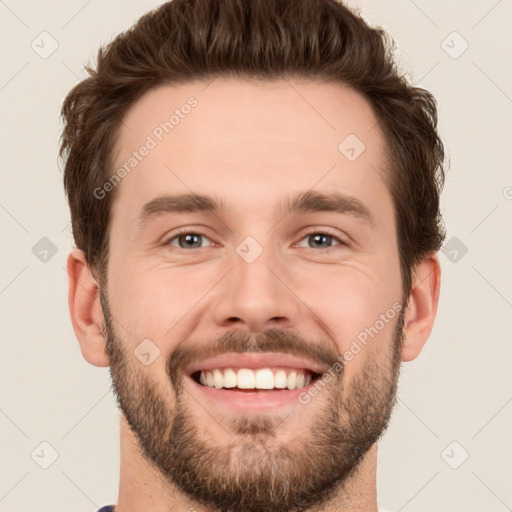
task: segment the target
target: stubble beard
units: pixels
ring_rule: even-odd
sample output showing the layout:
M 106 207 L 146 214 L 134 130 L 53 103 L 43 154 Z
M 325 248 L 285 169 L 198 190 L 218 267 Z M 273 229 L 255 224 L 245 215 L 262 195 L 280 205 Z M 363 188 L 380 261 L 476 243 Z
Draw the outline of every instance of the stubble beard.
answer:
M 178 358 L 175 352 L 169 355 L 166 367 L 171 385 L 166 392 L 154 384 L 137 366 L 138 360 L 130 361 L 126 345 L 115 333 L 108 301 L 101 293 L 113 390 L 119 407 L 140 445 L 141 452 L 149 464 L 159 472 L 171 488 L 177 488 L 197 503 L 228 512 L 257 512 L 318 510 L 334 498 L 344 501 L 343 490 L 353 477 L 367 452 L 381 436 L 387 427 L 395 401 L 403 336 L 403 309 L 397 320 L 388 357 L 378 362 L 368 357 L 347 387 L 342 370 L 319 394 L 328 397 L 323 408 L 314 405 L 321 397 L 316 397 L 308 404 L 299 407 L 312 407 L 309 432 L 298 432 L 293 441 L 279 443 L 280 429 L 285 429 L 295 413 L 280 419 L 276 414 L 232 417 L 229 423 L 221 426 L 231 434 L 230 443 L 220 446 L 204 440 L 193 417 L 187 409 L 187 395 L 182 384 L 182 364 L 187 358 L 187 346 L 180 348 Z M 223 344 L 239 350 L 243 341 L 232 332 Z M 217 421 L 204 410 L 205 422 Z M 266 339 L 265 346 L 271 347 L 271 339 Z

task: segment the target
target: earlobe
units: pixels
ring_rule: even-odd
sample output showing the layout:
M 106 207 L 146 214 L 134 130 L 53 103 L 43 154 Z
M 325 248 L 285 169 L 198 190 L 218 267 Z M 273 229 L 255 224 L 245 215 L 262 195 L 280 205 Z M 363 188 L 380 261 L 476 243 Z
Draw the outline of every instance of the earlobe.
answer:
M 106 351 L 106 341 L 103 335 L 102 328 L 104 321 L 100 300 L 99 287 L 89 268 L 83 251 L 75 248 L 69 255 L 67 261 L 68 282 L 69 286 L 68 299 L 71 320 L 75 334 L 79 342 L 82 354 L 87 361 L 93 365 L 103 367 L 110 365 Z
M 438 257 L 436 253 L 426 257 L 414 270 L 412 278 L 412 290 L 408 300 L 404 326 L 404 343 L 402 351 L 402 361 L 410 361 L 416 358 L 420 353 L 432 330 L 437 310 L 439 300 L 441 271 Z

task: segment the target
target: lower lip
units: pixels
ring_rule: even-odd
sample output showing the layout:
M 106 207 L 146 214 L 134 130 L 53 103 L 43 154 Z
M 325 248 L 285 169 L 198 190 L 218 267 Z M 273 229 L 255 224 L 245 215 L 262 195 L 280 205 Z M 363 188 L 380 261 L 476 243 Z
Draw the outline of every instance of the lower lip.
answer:
M 307 393 L 312 383 L 302 388 L 293 390 L 284 389 L 274 390 L 235 391 L 227 389 L 219 389 L 201 385 L 189 376 L 187 374 L 185 378 L 188 383 L 203 396 L 220 407 L 234 409 L 240 411 L 271 409 L 298 404 L 300 406 L 299 397 L 302 393 Z

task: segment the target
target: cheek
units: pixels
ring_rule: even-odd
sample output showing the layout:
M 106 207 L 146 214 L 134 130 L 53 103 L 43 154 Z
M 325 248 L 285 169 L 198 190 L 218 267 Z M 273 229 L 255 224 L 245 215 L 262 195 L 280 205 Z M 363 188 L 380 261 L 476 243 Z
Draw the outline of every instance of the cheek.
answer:
M 177 268 L 139 268 L 131 272 L 126 268 L 124 276 L 128 276 L 113 282 L 111 289 L 111 296 L 115 296 L 116 309 L 119 316 L 118 321 L 122 323 L 131 334 L 134 342 L 146 338 L 164 341 L 172 337 L 172 330 L 192 311 L 199 301 L 218 280 L 217 273 L 209 271 L 199 272 L 199 267 Z
M 329 332 L 324 334 L 334 337 L 339 353 L 352 352 L 346 357 L 363 361 L 360 355 L 381 357 L 377 352 L 388 349 L 389 343 L 398 314 L 400 293 L 400 284 L 397 266 L 396 273 L 384 272 L 378 264 L 366 265 L 355 263 L 347 264 L 335 269 L 320 268 L 316 270 L 309 268 L 307 282 L 299 277 L 306 274 L 295 273 L 295 281 L 292 288 L 308 307 L 329 328 Z

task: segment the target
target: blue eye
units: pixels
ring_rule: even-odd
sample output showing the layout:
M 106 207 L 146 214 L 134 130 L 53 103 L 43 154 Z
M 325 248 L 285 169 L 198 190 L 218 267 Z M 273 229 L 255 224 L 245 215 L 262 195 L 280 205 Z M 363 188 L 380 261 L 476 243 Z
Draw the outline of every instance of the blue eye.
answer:
M 304 236 L 296 246 L 317 249 L 327 249 L 334 246 L 346 246 L 347 244 L 335 236 L 325 231 L 320 231 L 316 232 L 313 232 Z M 196 232 L 189 231 L 187 232 L 178 233 L 163 244 L 166 245 L 186 250 L 193 249 L 199 249 L 209 246 L 207 245 L 203 245 L 204 240 L 210 242 L 210 246 L 212 245 L 212 241 L 204 235 Z M 303 240 L 307 240 L 307 245 L 302 244 Z
M 315 232 L 307 235 L 301 240 L 308 240 L 308 248 L 319 248 L 323 249 L 338 245 L 347 245 L 338 238 L 333 235 L 327 233 L 321 232 Z M 304 246 L 299 243 L 299 246 L 304 247 Z M 333 240 L 334 241 L 338 242 L 333 244 Z
M 177 240 L 179 248 L 185 249 L 189 249 L 202 248 L 201 243 L 202 239 L 210 240 L 206 236 L 198 233 L 190 232 L 182 233 L 176 235 L 167 241 L 165 245 L 170 245 L 176 247 L 173 241 Z

